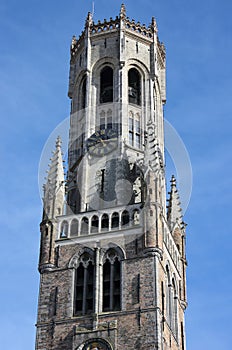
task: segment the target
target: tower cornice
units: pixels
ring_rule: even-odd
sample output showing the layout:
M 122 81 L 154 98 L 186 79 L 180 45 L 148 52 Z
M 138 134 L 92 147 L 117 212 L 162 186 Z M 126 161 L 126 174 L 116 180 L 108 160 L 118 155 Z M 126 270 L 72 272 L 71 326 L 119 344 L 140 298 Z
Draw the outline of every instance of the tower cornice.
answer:
M 111 16 L 109 20 L 105 19 L 103 21 L 99 20 L 96 22 L 93 21 L 92 15 L 89 11 L 84 28 L 89 30 L 89 34 L 92 38 L 100 36 L 104 36 L 107 34 L 111 34 L 114 32 L 118 32 L 123 29 L 129 36 L 136 38 L 140 41 L 145 41 L 152 44 L 154 36 L 157 37 L 157 33 L 158 31 L 155 19 L 156 18 L 152 17 L 151 25 L 147 26 L 130 18 L 126 16 L 125 4 L 122 4 L 119 16 L 117 16 L 113 19 Z M 86 35 L 86 30 L 83 30 L 81 34 L 78 39 L 74 36 L 73 36 L 70 50 L 71 54 L 71 61 L 74 61 L 77 53 L 81 48 L 84 44 L 84 40 Z M 163 44 L 158 41 L 159 45 L 160 56 L 163 61 L 165 58 L 165 50 Z

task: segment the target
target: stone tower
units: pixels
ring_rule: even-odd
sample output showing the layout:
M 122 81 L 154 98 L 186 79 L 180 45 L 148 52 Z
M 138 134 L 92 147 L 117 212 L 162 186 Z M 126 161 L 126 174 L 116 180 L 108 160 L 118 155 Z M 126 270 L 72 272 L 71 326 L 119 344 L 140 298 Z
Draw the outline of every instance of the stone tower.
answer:
M 186 350 L 184 314 L 186 306 L 186 284 L 185 231 L 175 177 L 171 178 L 171 188 L 166 211 L 166 187 L 164 158 L 163 106 L 166 102 L 165 63 L 165 47 L 158 39 L 156 22 L 154 17 L 148 27 L 126 17 L 125 5 L 121 5 L 120 14 L 115 19 L 93 22 L 91 12 L 87 17 L 84 30 L 78 39 L 73 37 L 71 45 L 69 92 L 71 107 L 67 176 L 65 181 L 61 148 L 61 141 L 58 137 L 51 161 L 44 190 L 44 211 L 41 226 L 41 241 L 39 270 L 41 277 L 38 310 L 36 350 L 91 350 L 130 350 L 134 349 L 153 350 Z

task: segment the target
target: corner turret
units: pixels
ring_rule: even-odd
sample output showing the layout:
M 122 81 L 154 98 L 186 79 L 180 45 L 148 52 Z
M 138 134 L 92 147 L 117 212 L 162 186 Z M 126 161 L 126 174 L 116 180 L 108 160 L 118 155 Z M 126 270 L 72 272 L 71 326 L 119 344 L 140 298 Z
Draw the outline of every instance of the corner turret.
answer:
M 171 190 L 169 193 L 170 197 L 169 195 L 167 210 L 168 208 L 167 214 L 167 218 L 170 230 L 171 230 L 171 233 L 175 227 L 176 223 L 180 228 L 182 224 L 182 217 L 183 219 L 181 205 L 178 191 L 176 185 L 176 180 L 174 175 L 173 174 L 170 183 L 171 181 Z
M 62 155 L 61 146 L 61 139 L 58 135 L 56 142 L 55 150 L 53 153 L 49 167 L 46 184 L 44 186 L 44 196 L 43 201 L 44 207 L 43 220 L 52 219 L 59 215 L 63 215 L 64 198 L 65 194 L 64 171 Z
M 39 264 L 39 271 L 42 273 L 51 270 L 55 265 L 55 252 L 54 243 L 56 235 L 55 229 L 56 217 L 63 214 L 65 190 L 64 174 L 62 154 L 61 147 L 61 140 L 58 135 L 56 142 L 56 146 L 52 156 L 51 161 L 48 172 L 47 181 L 44 187 L 43 210 L 43 216 L 42 221 L 40 225 L 41 237 L 40 253 Z

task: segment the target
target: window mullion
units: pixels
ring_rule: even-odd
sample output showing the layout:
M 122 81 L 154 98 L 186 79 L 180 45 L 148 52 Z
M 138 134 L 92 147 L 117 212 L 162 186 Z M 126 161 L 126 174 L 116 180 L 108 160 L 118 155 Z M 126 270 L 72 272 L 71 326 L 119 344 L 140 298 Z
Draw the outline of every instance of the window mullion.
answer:
M 114 287 L 114 263 L 111 263 L 110 270 L 110 310 L 113 310 L 113 297 L 114 289 L 113 291 Z
M 82 310 L 83 315 L 86 314 L 86 303 L 87 287 L 87 282 L 88 272 L 87 267 L 84 267 L 84 274 L 83 289 L 83 295 Z

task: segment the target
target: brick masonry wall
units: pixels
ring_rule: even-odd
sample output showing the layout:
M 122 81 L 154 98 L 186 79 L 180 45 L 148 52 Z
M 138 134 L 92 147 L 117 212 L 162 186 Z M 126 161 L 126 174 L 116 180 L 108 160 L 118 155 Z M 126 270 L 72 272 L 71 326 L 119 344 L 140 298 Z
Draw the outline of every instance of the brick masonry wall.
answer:
M 70 258 L 79 251 L 84 249 L 77 244 L 66 245 L 61 247 L 59 253 L 58 267 L 51 272 L 47 272 L 41 275 L 41 285 L 38 312 L 38 337 L 37 350 L 52 349 L 76 349 L 81 343 L 81 342 L 94 337 L 103 337 L 109 340 L 115 350 L 125 350 L 125 343 L 128 349 L 154 349 L 154 345 L 157 340 L 155 336 L 157 313 L 160 314 L 161 306 L 161 291 L 159 287 L 158 292 L 158 299 L 155 294 L 155 260 L 153 256 L 136 255 L 135 252 L 135 241 L 127 244 L 126 258 L 122 263 L 122 311 L 107 313 L 100 313 L 98 316 L 98 326 L 95 330 L 96 317 L 89 316 L 73 317 L 73 301 L 74 279 L 73 269 L 68 268 Z M 165 322 L 163 332 L 163 336 L 167 342 L 167 349 L 178 349 L 175 338 Z M 161 264 L 158 268 L 159 272 L 158 281 L 158 287 L 165 278 L 164 268 Z M 101 331 L 102 327 L 112 321 L 118 324 L 111 330 Z M 138 275 L 140 276 L 139 280 L 140 286 L 138 296 Z M 161 328 L 162 324 L 157 325 Z

